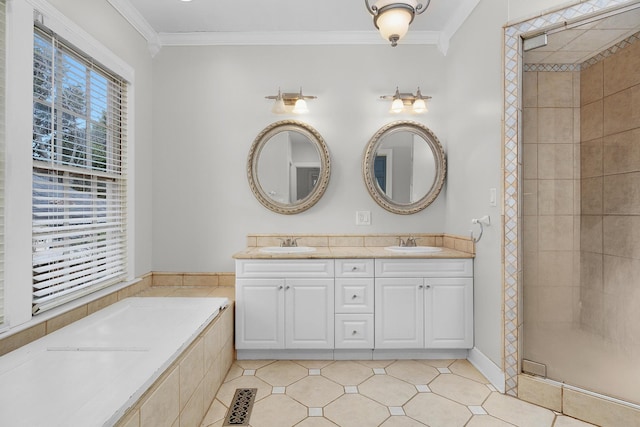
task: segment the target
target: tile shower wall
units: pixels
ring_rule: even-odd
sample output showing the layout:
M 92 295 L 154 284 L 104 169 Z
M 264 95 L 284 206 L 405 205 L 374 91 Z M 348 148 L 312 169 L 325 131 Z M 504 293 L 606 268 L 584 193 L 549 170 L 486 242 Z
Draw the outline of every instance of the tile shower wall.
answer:
M 581 173 L 582 177 L 581 272 L 582 279 L 581 298 L 583 303 L 580 318 L 581 326 L 619 348 L 632 357 L 640 358 L 640 312 L 637 308 L 640 298 L 640 204 L 640 42 L 636 41 L 582 70 L 581 75 Z
M 580 75 L 578 71 L 555 72 L 539 71 L 526 71 L 523 78 L 523 177 L 524 194 L 523 207 L 524 234 L 523 238 L 524 312 L 524 337 L 535 339 L 536 335 L 530 331 L 534 323 L 571 323 L 579 320 L 576 307 L 579 296 L 579 287 L 580 175 Z M 535 360 L 539 355 L 525 355 L 525 359 L 531 357 Z

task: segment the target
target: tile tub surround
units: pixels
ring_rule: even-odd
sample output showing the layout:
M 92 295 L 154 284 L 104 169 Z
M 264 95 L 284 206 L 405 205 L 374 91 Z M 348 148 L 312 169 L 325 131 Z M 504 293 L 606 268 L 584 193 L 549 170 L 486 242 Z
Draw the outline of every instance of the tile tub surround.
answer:
M 258 361 L 236 361 L 232 366 L 214 401 L 209 408 L 200 427 L 221 427 L 235 388 L 257 388 L 256 402 L 249 420 L 249 426 L 307 427 L 312 426 L 344 427 L 357 426 L 463 426 L 472 427 L 507 426 L 540 427 L 587 427 L 591 425 L 500 393 L 466 360 L 397 360 L 375 361 L 283 361 L 262 360 Z
M 0 359 L 1 393 L 4 397 L 0 401 L 0 424 L 16 426 L 26 425 L 114 425 L 130 408 L 139 409 L 139 425 L 163 425 L 153 419 L 159 412 L 163 419 L 176 415 L 171 419 L 202 419 L 204 408 L 212 399 L 233 358 L 233 308 L 219 311 L 218 307 L 228 306 L 227 298 L 128 298 L 5 356 Z M 166 384 L 178 383 L 177 394 Z M 163 408 L 154 407 L 159 399 Z M 138 327 L 126 327 L 133 321 Z M 65 387 L 56 392 L 63 382 Z
M 234 359 L 233 335 L 234 313 L 232 302 L 198 337 L 119 421 L 116 426 L 127 427 L 198 426 L 215 397 L 221 384 L 230 368 Z
M 445 234 L 403 233 L 393 234 L 334 235 L 328 234 L 248 234 L 247 239 L 247 249 L 233 255 L 237 259 L 248 258 L 293 258 L 297 259 L 314 258 L 473 258 L 475 254 L 475 246 L 471 238 Z M 423 254 L 396 253 L 385 250 L 384 247 L 398 245 L 398 237 L 406 238 L 410 236 L 416 238 L 417 244 L 421 246 L 433 246 L 442 248 L 442 252 Z M 298 239 L 298 246 L 310 246 L 316 248 L 315 252 L 292 254 L 277 254 L 260 252 L 259 247 L 279 246 L 282 238 L 291 237 Z

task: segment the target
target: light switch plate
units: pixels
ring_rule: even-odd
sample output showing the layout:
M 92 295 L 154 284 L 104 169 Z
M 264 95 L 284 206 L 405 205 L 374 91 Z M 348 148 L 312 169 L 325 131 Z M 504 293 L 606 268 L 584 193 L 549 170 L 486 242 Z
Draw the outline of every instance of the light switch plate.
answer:
M 356 225 L 371 225 L 371 212 L 369 211 L 357 211 L 356 214 Z

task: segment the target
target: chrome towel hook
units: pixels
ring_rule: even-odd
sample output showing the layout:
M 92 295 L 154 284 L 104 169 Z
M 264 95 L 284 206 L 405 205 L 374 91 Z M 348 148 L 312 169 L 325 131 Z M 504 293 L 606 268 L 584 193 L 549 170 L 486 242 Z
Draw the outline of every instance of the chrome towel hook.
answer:
M 481 239 L 483 234 L 484 228 L 483 224 L 484 225 L 490 226 L 491 225 L 490 216 L 486 215 L 482 217 L 478 219 L 479 218 L 474 218 L 471 220 L 472 224 L 478 224 L 480 227 L 480 232 L 477 238 L 474 238 L 473 233 L 473 231 L 471 231 L 470 236 L 474 243 L 478 243 Z

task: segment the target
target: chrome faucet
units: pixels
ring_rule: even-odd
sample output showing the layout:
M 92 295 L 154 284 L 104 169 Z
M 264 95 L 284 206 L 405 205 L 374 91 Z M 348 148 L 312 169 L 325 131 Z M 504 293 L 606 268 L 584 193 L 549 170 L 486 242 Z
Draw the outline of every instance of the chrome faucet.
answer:
M 415 247 L 417 246 L 415 237 L 410 236 L 405 239 L 407 240 L 403 240 L 402 237 L 398 237 L 398 246 L 403 247 Z
M 295 239 L 290 237 L 285 239 L 279 238 L 279 239 L 281 242 L 280 246 L 283 247 L 298 247 L 297 242 L 299 238 L 295 238 Z

